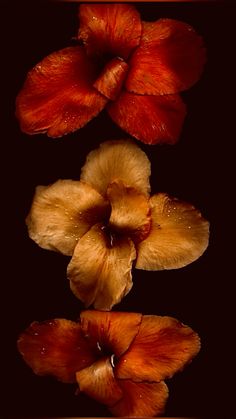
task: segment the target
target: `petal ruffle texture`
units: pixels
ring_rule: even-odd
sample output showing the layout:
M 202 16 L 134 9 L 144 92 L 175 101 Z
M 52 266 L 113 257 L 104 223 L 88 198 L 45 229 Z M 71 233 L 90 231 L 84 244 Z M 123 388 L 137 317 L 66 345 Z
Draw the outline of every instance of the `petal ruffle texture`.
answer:
M 107 54 L 111 54 L 115 57 L 120 57 L 126 60 L 132 50 L 139 45 L 142 27 L 140 17 L 138 12 L 132 5 L 128 4 L 80 4 L 79 14 L 80 26 L 78 37 L 85 43 L 86 50 L 89 55 Z
M 159 415 L 163 413 L 164 409 L 168 396 L 168 388 L 164 382 L 156 383 L 136 383 L 129 380 L 118 380 L 119 385 L 123 391 L 123 398 L 110 408 L 110 411 L 116 416 L 131 416 L 139 417 L 143 416 L 146 417 Z
M 128 140 L 120 140 L 118 141 L 109 141 L 102 143 L 98 149 L 94 150 L 88 154 L 86 162 L 81 171 L 81 179 L 91 185 L 100 193 L 105 196 L 106 196 L 108 185 L 118 179 L 127 185 L 148 196 L 150 189 L 149 179 L 151 172 L 150 163 L 145 153 L 134 143 Z
M 81 300 L 82 300 L 87 307 L 93 304 L 96 309 L 106 310 L 110 310 L 114 304 L 117 304 L 130 290 L 132 286 L 132 277 L 131 272 L 133 260 L 135 259 L 136 255 L 134 244 L 130 239 L 123 237 L 113 238 L 111 235 L 110 241 L 102 225 L 98 224 L 94 226 L 81 238 L 76 247 L 67 271 L 73 293 Z
M 99 402 L 104 404 L 108 406 L 112 406 L 120 400 L 123 394 L 121 389 L 118 384 L 114 376 L 112 367 L 111 362 L 109 358 L 102 358 L 88 367 L 76 373 L 76 377 L 79 387 L 80 391 L 85 393 Z
M 111 229 L 127 236 L 131 238 L 135 243 L 146 238 L 150 230 L 151 223 L 150 210 L 147 197 L 139 192 L 134 188 L 126 186 L 121 181 L 117 181 L 110 184 L 107 191 L 107 196 L 111 206 L 111 213 L 109 221 L 109 225 Z
M 155 195 L 150 199 L 152 223 L 151 229 L 148 237 L 137 246 L 137 257 L 136 268 L 140 269 L 151 270 L 175 269 L 183 267 L 191 263 L 200 257 L 206 249 L 208 245 L 209 235 L 209 224 L 193 206 L 189 204 L 170 197 L 163 193 Z
M 161 19 L 155 22 L 143 22 L 143 31 L 140 45 L 133 54 L 130 63 L 130 69 L 126 83 L 126 88 L 130 91 L 141 94 L 169 94 L 176 93 L 189 88 L 200 78 L 206 59 L 206 52 L 204 47 L 202 38 L 196 33 L 192 27 L 182 22 L 170 19 Z
M 186 109 L 184 104 L 179 95 L 149 96 L 145 95 L 143 96 L 123 91 L 116 101 L 108 104 L 107 110 L 112 119 L 124 130 L 137 139 L 147 144 L 167 143 L 172 144 L 176 143 L 179 137 L 186 113 Z
M 72 255 L 75 247 L 78 241 L 90 228 L 94 224 L 105 219 L 106 215 L 109 214 L 109 205 L 100 194 L 89 185 L 83 182 L 68 180 L 59 180 L 53 184 L 46 187 L 41 186 L 37 188 L 33 203 L 29 214 L 26 220 L 30 237 L 40 246 L 46 249 L 58 251 L 66 255 Z
M 85 50 L 81 47 L 69 47 L 53 53 L 45 58 L 29 72 L 27 78 L 23 87 L 17 98 L 16 105 L 16 113 L 21 125 L 21 130 L 29 134 L 46 133 L 51 137 L 58 137 L 74 131 L 82 127 L 100 112 L 106 105 L 107 99 L 102 95 L 92 86 L 95 79 L 95 71 L 93 66 L 86 56 Z
M 36 322 L 32 323 L 28 329 L 21 335 L 17 343 L 18 349 L 25 361 L 33 370 L 37 375 L 52 375 L 56 377 L 61 381 L 66 382 L 76 382 L 75 372 L 88 366 L 95 361 L 95 357 L 88 344 L 84 339 L 79 324 L 66 319 L 56 319 L 40 323 Z
M 107 353 L 109 352 L 117 357 L 121 356 L 129 347 L 137 334 L 142 320 L 142 315 L 138 313 L 110 312 L 87 310 L 82 312 L 80 316 L 81 328 L 84 334 L 93 347 L 99 346 L 101 353 Z
M 177 320 L 171 317 L 149 316 L 143 316 L 139 331 L 128 351 L 123 355 L 116 366 L 115 373 L 118 378 L 127 379 L 131 378 L 135 381 L 160 381 L 166 378 L 172 377 L 176 372 L 180 370 L 199 352 L 200 346 L 200 341 L 198 335 L 189 327 L 184 325 Z

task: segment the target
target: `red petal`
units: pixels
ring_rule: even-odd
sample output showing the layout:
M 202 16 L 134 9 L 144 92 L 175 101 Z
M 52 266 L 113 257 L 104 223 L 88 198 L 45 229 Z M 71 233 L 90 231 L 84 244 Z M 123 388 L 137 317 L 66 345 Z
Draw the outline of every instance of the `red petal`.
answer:
M 61 319 L 50 320 L 52 321 L 40 322 L 33 322 L 20 337 L 18 341 L 18 348 L 25 361 L 33 370 L 37 375 L 52 375 L 64 382 L 76 382 L 75 372 L 85 368 L 91 364 L 95 359 L 88 344 L 85 340 L 82 334 L 80 325 L 72 321 Z
M 93 310 L 88 310 L 81 313 L 80 317 L 81 321 L 81 328 L 93 347 L 98 347 L 101 351 L 105 351 L 114 354 L 118 357 L 124 353 L 129 347 L 138 332 L 142 317 L 142 315 L 137 313 L 113 312 L 108 312 Z
M 200 341 L 198 335 L 189 327 L 184 325 L 174 318 L 157 316 L 143 316 L 139 331 L 128 351 L 121 357 L 115 369 L 115 373 L 118 378 L 125 379 L 131 378 L 135 381 L 160 381 L 166 378 L 172 377 L 175 373 L 183 368 L 185 364 L 189 363 L 198 352 L 200 348 Z
M 156 383 L 135 383 L 130 380 L 118 380 L 119 385 L 123 391 L 123 398 L 114 406 L 109 409 L 114 415 L 119 416 L 137 416 L 139 417 L 144 416 L 146 417 L 158 415 L 162 414 L 168 397 L 168 388 L 164 382 Z
M 84 41 L 88 54 L 110 54 L 127 59 L 132 50 L 139 45 L 142 27 L 139 14 L 133 6 L 129 4 L 81 4 L 79 10 L 80 28 L 78 37 Z
M 206 59 L 206 52 L 204 47 L 202 38 L 195 32 L 193 28 L 185 23 L 170 19 L 161 19 L 156 22 L 143 23 L 143 31 L 140 46 L 134 53 L 130 61 L 130 71 L 126 83 L 127 90 L 142 94 L 167 94 L 176 93 L 190 87 L 200 78 Z
M 16 113 L 23 131 L 29 134 L 33 134 L 47 132 L 48 136 L 54 137 L 58 137 L 81 128 L 101 111 L 106 104 L 107 100 L 94 89 L 92 85 L 95 78 L 94 70 L 92 65 L 86 56 L 85 50 L 81 47 L 70 47 L 53 53 L 45 58 L 30 71 L 23 87 L 17 98 L 16 107 Z
M 93 86 L 101 93 L 109 99 L 114 100 L 117 96 L 121 89 L 124 80 L 128 70 L 128 66 L 122 59 L 118 58 L 114 58 L 114 59 L 110 61 L 104 68 L 98 79 L 96 81 Z
M 184 104 L 178 95 L 150 96 L 142 96 L 126 92 L 122 92 L 118 99 L 115 102 L 108 105 L 108 111 L 112 119 L 123 129 L 129 133 L 129 134 L 147 144 L 166 143 L 174 144 L 178 139 L 186 113 L 186 109 Z
M 113 373 L 113 369 L 109 358 L 103 358 L 92 364 L 90 367 L 89 367 L 77 372 L 76 377 L 79 387 L 80 391 L 85 393 L 99 402 L 109 406 L 113 405 L 120 400 L 123 394 L 121 389 L 118 384 L 115 378 Z

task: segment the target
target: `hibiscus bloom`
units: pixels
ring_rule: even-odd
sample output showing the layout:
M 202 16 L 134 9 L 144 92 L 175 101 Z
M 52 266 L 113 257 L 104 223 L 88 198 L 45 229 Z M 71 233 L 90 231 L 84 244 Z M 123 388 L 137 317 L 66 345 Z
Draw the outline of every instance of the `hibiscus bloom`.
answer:
M 118 140 L 102 143 L 99 148 L 89 153 L 81 172 L 80 181 L 60 180 L 48 186 L 37 187 L 30 212 L 26 220 L 30 237 L 42 248 L 53 250 L 72 257 L 67 270 L 72 291 L 87 307 L 93 304 L 96 309 L 109 310 L 127 294 L 133 285 L 131 271 L 133 263 L 137 269 L 152 270 L 175 269 L 189 264 L 201 256 L 208 244 L 209 224 L 192 205 L 182 202 L 163 193 L 150 196 L 150 163 L 146 155 L 136 144 L 128 140 Z
M 79 8 L 80 26 L 77 39 L 82 45 L 65 48 L 51 54 L 45 58 L 30 71 L 16 101 L 16 113 L 23 131 L 29 134 L 46 133 L 51 137 L 59 137 L 81 128 L 106 108 L 113 121 L 132 136 L 146 143 L 175 143 L 179 136 L 186 113 L 185 105 L 178 93 L 191 87 L 200 77 L 205 61 L 205 50 L 202 39 L 189 24 L 170 19 L 160 19 L 154 22 L 142 22 L 138 12 L 132 4 L 115 4 L 81 4 Z
M 174 318 L 165 316 L 144 315 L 137 313 L 105 312 L 92 310 L 81 312 L 79 323 L 63 319 L 57 319 L 44 322 L 33 322 L 20 337 L 18 341 L 18 348 L 25 361 L 37 375 L 52 375 L 63 382 L 70 383 L 77 382 L 79 386 L 79 392 L 84 392 L 89 396 L 106 405 L 115 416 L 154 416 L 163 412 L 168 395 L 168 389 L 163 380 L 172 376 L 190 362 L 200 349 L 200 341 L 198 335 L 189 327 L 184 325 Z

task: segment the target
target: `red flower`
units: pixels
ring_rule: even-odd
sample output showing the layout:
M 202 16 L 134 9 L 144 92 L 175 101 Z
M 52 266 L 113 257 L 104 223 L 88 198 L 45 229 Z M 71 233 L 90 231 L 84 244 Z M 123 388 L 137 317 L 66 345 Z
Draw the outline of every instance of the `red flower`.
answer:
M 205 61 L 205 51 L 201 37 L 188 24 L 170 19 L 160 19 L 155 22 L 141 22 L 139 14 L 131 4 L 82 4 L 79 9 L 80 27 L 77 39 L 82 42 L 83 46 L 69 47 L 49 55 L 30 71 L 23 87 L 17 98 L 16 111 L 22 130 L 29 134 L 46 133 L 51 137 L 59 137 L 83 127 L 105 107 L 113 120 L 124 130 L 134 137 L 146 143 L 152 144 L 164 142 L 175 143 L 179 136 L 186 112 L 184 103 L 178 93 L 192 86 L 200 77 Z
M 78 382 L 79 390 L 107 406 L 112 413 L 117 416 L 154 416 L 163 412 L 168 395 L 168 389 L 163 380 L 171 377 L 193 358 L 198 352 L 200 348 L 200 341 L 198 336 L 192 329 L 173 318 L 129 313 L 90 311 L 83 311 L 78 323 L 63 319 L 57 319 L 41 323 L 35 322 L 22 334 L 18 341 L 18 348 L 27 364 L 39 375 L 52 375 L 64 382 Z

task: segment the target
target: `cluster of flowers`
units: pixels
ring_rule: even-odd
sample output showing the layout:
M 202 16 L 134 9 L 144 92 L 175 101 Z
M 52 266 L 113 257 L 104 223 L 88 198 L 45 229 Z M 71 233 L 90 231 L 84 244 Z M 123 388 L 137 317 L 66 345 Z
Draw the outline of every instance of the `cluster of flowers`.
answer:
M 38 186 L 26 221 L 30 237 L 42 248 L 56 251 L 71 257 L 67 270 L 71 290 L 87 307 L 94 306 L 95 310 L 82 311 L 78 323 L 60 318 L 40 323 L 34 322 L 18 339 L 18 349 L 26 362 L 38 375 L 52 375 L 64 382 L 78 382 L 79 390 L 107 406 L 115 416 L 153 416 L 163 413 L 168 394 L 168 390 L 164 380 L 183 368 L 200 350 L 200 339 L 192 329 L 173 318 L 132 313 L 109 312 L 132 288 L 132 268 L 147 270 L 178 269 L 198 259 L 208 246 L 209 224 L 193 206 L 163 193 L 150 195 L 150 163 L 145 153 L 130 138 L 102 143 L 99 148 L 90 152 L 82 169 L 80 181 L 60 180 L 48 186 Z M 178 93 L 190 87 L 199 79 L 205 60 L 205 50 L 201 37 L 187 24 L 169 19 L 161 19 L 155 22 L 142 22 L 136 9 L 131 4 L 81 4 L 79 8 L 80 25 L 77 46 L 65 48 L 46 57 L 30 71 L 16 102 L 16 113 L 23 131 L 29 134 L 45 133 L 54 138 L 74 131 L 85 125 L 105 107 L 113 120 L 131 136 L 148 144 L 175 143 L 178 139 L 187 109 Z

